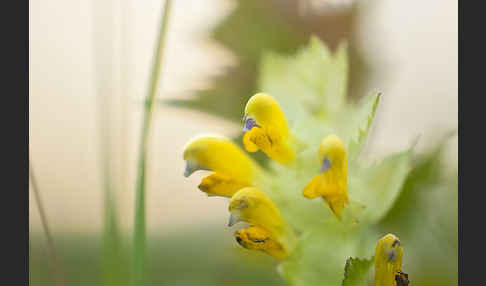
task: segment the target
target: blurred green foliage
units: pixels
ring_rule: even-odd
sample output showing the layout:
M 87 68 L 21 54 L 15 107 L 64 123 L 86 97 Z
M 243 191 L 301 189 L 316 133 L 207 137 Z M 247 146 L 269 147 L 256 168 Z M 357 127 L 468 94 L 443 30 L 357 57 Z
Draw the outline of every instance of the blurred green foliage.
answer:
M 121 235 L 119 229 L 116 213 L 115 201 L 112 198 L 111 190 L 107 185 L 105 188 L 106 196 L 104 200 L 105 205 L 104 210 L 105 211 L 104 218 L 104 227 L 101 246 L 101 271 L 103 285 L 116 285 L 123 286 L 129 284 L 129 268 L 127 264 L 127 256 L 123 252 Z M 92 251 L 88 245 L 85 246 Z
M 223 226 L 217 228 L 205 226 L 205 229 L 192 229 L 182 233 L 169 234 L 162 237 L 149 237 L 148 250 L 147 272 L 152 274 L 147 280 L 147 285 L 217 285 L 226 286 L 249 285 L 283 285 L 283 281 L 274 270 L 275 260 L 261 254 L 248 251 L 242 254 L 233 240 L 225 240 L 221 233 Z M 57 236 L 57 247 L 69 278 L 69 286 L 102 285 L 120 285 L 115 283 L 107 283 L 103 280 L 102 255 L 102 242 L 98 235 L 84 235 L 78 234 Z M 29 251 L 30 285 L 34 286 L 47 285 L 52 285 L 52 273 L 47 255 L 43 238 L 38 236 L 31 237 Z M 121 248 L 126 258 L 130 252 L 130 244 L 124 239 Z
M 390 232 L 394 233 L 403 241 L 404 253 L 404 268 L 408 274 L 413 285 L 458 285 L 458 183 L 457 168 L 449 168 L 444 161 L 444 150 L 452 134 L 448 134 L 433 144 L 429 144 L 429 150 L 414 157 L 413 168 L 405 181 L 403 189 L 390 212 L 375 226 L 380 233 Z
M 269 0 L 265 1 L 257 0 L 236 0 L 236 9 L 210 32 L 211 37 L 224 47 L 229 49 L 238 59 L 238 65 L 229 69 L 225 74 L 214 79 L 210 88 L 197 92 L 193 99 L 185 100 L 174 99 L 164 102 L 173 105 L 197 110 L 240 123 L 244 105 L 250 96 L 261 90 L 258 85 L 259 66 L 265 52 L 274 52 L 285 55 L 293 54 L 301 47 L 307 43 L 310 36 L 315 35 L 326 41 L 327 45 L 334 49 L 344 40 L 354 41 L 354 25 L 359 14 L 358 8 L 354 7 L 340 11 L 329 12 L 325 15 L 315 14 L 310 10 L 301 15 L 299 1 L 289 0 Z M 369 68 L 354 46 L 350 50 L 352 71 L 351 76 L 352 82 L 351 89 L 361 93 L 361 83 L 368 73 L 363 72 Z
M 213 81 L 213 86 L 209 89 L 198 92 L 195 98 L 188 100 L 172 100 L 167 103 L 178 106 L 190 108 L 202 111 L 237 122 L 241 121 L 242 108 L 251 95 L 255 93 L 258 74 L 258 67 L 263 51 L 273 50 L 283 53 L 290 53 L 295 52 L 296 48 L 306 40 L 307 35 L 303 34 L 295 27 L 289 24 L 276 9 L 272 9 L 275 5 L 274 1 L 244 0 L 237 1 L 237 9 L 211 32 L 213 38 L 231 50 L 238 58 L 238 66 L 231 69 L 226 73 Z

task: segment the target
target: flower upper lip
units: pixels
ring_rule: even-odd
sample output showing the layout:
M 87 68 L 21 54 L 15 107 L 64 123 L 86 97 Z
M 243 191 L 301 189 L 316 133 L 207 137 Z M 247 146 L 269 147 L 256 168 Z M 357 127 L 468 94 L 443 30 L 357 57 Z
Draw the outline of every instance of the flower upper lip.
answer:
M 214 136 L 206 136 L 193 139 L 185 146 L 183 158 L 186 162 L 186 168 L 184 174 L 187 177 L 198 170 L 202 170 L 213 171 L 208 176 L 204 177 L 198 187 L 202 191 L 211 196 L 215 195 L 219 196 L 230 197 L 237 191 L 242 188 L 256 184 L 261 180 L 264 175 L 258 164 L 249 157 L 235 144 L 228 139 Z

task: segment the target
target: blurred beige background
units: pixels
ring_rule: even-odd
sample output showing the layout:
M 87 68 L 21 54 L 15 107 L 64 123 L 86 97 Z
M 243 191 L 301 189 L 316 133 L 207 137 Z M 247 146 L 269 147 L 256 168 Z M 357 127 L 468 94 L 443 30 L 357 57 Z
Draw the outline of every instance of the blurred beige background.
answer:
M 163 1 L 125 1 L 30 0 L 30 15 L 30 140 L 31 158 L 53 232 L 100 232 L 102 224 L 102 170 L 100 152 L 101 134 L 109 134 L 111 164 L 122 228 L 125 233 L 130 233 L 134 208 L 135 171 L 141 122 L 142 100 L 145 95 L 161 9 Z M 427 140 L 446 130 L 457 130 L 458 85 L 457 78 L 457 1 L 450 0 L 410 1 L 383 0 L 374 2 L 360 20 L 360 39 L 365 49 L 365 54 L 379 70 L 380 77 L 372 78 L 368 89 L 380 88 L 384 93 L 365 158 L 379 156 L 408 146 L 416 136 L 421 135 L 417 149 L 425 148 Z M 205 223 L 226 224 L 227 218 L 225 198 L 208 198 L 196 188 L 201 176 L 197 174 L 188 179 L 183 177 L 182 149 L 187 140 L 200 133 L 219 133 L 230 137 L 239 134 L 241 127 L 204 114 L 157 105 L 152 132 L 147 195 L 147 220 L 149 233 L 170 232 L 192 225 Z M 208 39 L 207 32 L 234 8 L 233 0 L 179 0 L 174 2 L 169 26 L 159 98 L 188 97 L 193 90 L 206 86 L 212 76 L 223 72 L 224 68 L 237 62 L 230 52 Z M 104 98 L 107 108 L 103 112 L 111 129 L 102 133 L 99 125 L 100 115 L 98 90 L 110 91 L 113 96 Z M 30 199 L 30 231 L 41 231 L 36 203 Z M 447 161 L 453 167 L 457 167 L 457 136 L 448 144 Z

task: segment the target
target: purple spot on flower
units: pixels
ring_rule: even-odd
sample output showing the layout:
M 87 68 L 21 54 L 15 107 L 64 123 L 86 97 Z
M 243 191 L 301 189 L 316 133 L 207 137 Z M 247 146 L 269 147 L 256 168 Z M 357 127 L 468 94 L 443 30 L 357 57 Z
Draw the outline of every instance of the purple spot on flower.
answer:
M 249 131 L 254 127 L 260 127 L 255 121 L 255 120 L 251 118 L 247 118 L 245 115 L 245 123 L 243 128 L 243 132 L 245 132 Z
M 330 169 L 331 165 L 331 162 L 326 156 L 322 162 L 321 169 L 322 172 L 328 171 L 326 170 Z

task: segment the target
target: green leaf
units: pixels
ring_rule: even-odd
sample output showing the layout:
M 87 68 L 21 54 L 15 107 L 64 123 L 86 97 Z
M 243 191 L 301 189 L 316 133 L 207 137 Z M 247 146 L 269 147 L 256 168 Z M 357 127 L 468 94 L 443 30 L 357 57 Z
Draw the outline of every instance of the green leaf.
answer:
M 364 221 L 371 223 L 376 222 L 383 218 L 393 206 L 401 191 L 406 178 L 411 168 L 411 159 L 412 151 L 410 147 L 408 150 L 394 154 L 385 158 L 380 163 L 376 163 L 366 168 L 354 168 L 349 171 L 351 172 L 348 182 L 349 186 L 348 189 L 350 198 L 366 206 L 361 218 Z
M 360 103 L 354 108 L 356 112 L 351 112 L 347 113 L 348 116 L 352 116 L 352 118 L 348 118 L 349 121 L 354 121 L 357 127 L 353 128 L 356 132 L 351 134 L 351 138 L 347 141 L 349 142 L 348 147 L 348 159 L 352 165 L 361 153 L 365 145 L 365 142 L 374 118 L 380 100 L 381 94 L 380 92 L 374 92 L 361 99 Z
M 346 261 L 344 279 L 341 286 L 365 286 L 370 285 L 370 281 L 371 272 L 373 264 L 373 259 L 368 259 L 350 258 Z
M 359 241 L 360 234 L 356 229 L 352 230 L 340 224 L 331 223 L 329 224 L 323 224 L 322 228 L 303 234 L 297 247 L 290 257 L 279 266 L 279 270 L 282 275 L 289 285 L 296 286 L 329 285 L 341 285 L 344 275 L 344 270 L 343 265 L 348 257 L 354 256 L 360 246 Z
M 400 226 L 401 230 L 407 233 L 411 233 L 416 228 L 416 223 L 429 214 L 426 213 L 431 211 L 428 207 L 437 187 L 443 185 L 447 182 L 443 166 L 444 163 L 442 159 L 445 145 L 449 139 L 454 133 L 449 132 L 444 136 L 430 149 L 416 156 L 413 163 L 413 168 L 406 178 L 403 189 L 389 213 L 380 221 L 380 227 L 385 228 L 391 228 L 395 226 Z M 414 205 L 414 208 L 410 208 L 409 205 Z
M 413 168 L 405 180 L 403 189 L 390 211 L 380 222 L 381 227 L 385 229 L 398 225 L 403 232 L 410 232 L 416 229 L 416 222 L 420 217 L 424 217 L 427 206 L 427 197 L 441 178 L 441 167 L 440 167 L 443 144 L 440 144 L 433 150 L 417 157 L 415 160 Z M 412 204 L 415 208 L 409 208 Z
M 336 114 L 345 103 L 347 94 L 347 85 L 348 63 L 346 44 L 342 44 L 334 55 L 317 37 L 313 36 L 307 46 L 300 49 L 295 56 L 288 57 L 271 53 L 266 54 L 261 63 L 259 85 L 260 89 L 270 94 L 276 98 L 291 124 L 297 120 L 311 116 L 316 116 L 325 119 Z
M 380 92 L 372 92 L 356 103 L 347 102 L 348 68 L 347 43 L 342 43 L 334 54 L 316 37 L 312 37 L 308 45 L 302 48 L 293 56 L 286 56 L 273 53 L 267 53 L 261 62 L 259 88 L 275 97 L 284 111 L 292 131 L 297 137 L 307 144 L 317 146 L 324 137 L 330 134 L 335 134 L 342 138 L 349 149 L 349 160 L 352 164 L 361 152 L 363 148 L 380 100 Z

